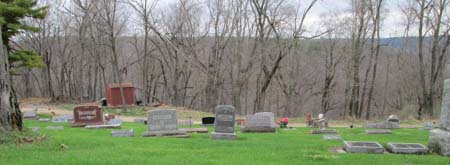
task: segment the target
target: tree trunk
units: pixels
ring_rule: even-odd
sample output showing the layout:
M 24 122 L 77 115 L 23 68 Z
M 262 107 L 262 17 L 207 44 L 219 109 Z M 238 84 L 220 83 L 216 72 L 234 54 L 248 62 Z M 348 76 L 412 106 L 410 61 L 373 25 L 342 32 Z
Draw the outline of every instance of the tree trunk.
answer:
M 0 131 L 4 131 L 9 132 L 15 130 L 22 130 L 23 126 L 22 119 L 22 114 L 19 108 L 17 100 L 12 85 L 12 79 L 10 75 L 9 70 L 8 52 L 7 52 L 2 39 L 0 39 Z M 1 26 L 0 29 L 0 36 L 2 36 L 1 33 Z

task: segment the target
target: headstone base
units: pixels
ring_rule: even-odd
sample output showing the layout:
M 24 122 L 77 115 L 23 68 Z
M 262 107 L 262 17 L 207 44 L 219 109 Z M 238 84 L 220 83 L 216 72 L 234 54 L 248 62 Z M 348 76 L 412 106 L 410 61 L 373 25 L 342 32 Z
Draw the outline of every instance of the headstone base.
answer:
M 211 135 L 211 139 L 216 140 L 216 139 L 219 140 L 236 140 L 237 136 L 236 137 L 236 133 L 226 133 L 212 132 Z
M 323 130 L 313 130 L 312 129 L 311 134 L 337 134 L 337 131 L 334 129 L 325 130 L 327 129 Z
M 428 146 L 431 151 L 436 152 L 441 155 L 446 156 L 450 156 L 450 132 L 439 129 L 435 129 L 430 131 L 429 141 Z
M 179 130 L 186 131 L 188 133 L 208 133 L 208 129 L 206 128 L 184 128 Z
M 399 123 L 393 122 L 382 122 L 378 123 L 368 123 L 364 125 L 364 128 L 368 128 L 383 129 L 395 129 L 400 128 Z
M 98 122 L 100 123 L 71 123 L 71 127 L 84 127 L 92 125 L 104 125 L 104 123 L 102 122 Z
M 186 131 L 182 130 L 179 130 L 175 131 L 166 131 L 152 132 L 148 132 L 144 133 L 143 137 L 161 137 L 166 136 L 181 137 L 185 137 L 187 136 L 185 135 L 189 135 L 187 137 L 190 137 L 191 136 L 186 133 Z
M 243 127 L 239 130 L 243 133 L 274 133 L 276 132 L 276 128 L 272 127 Z
M 213 124 L 202 124 L 203 127 L 213 127 L 215 125 Z

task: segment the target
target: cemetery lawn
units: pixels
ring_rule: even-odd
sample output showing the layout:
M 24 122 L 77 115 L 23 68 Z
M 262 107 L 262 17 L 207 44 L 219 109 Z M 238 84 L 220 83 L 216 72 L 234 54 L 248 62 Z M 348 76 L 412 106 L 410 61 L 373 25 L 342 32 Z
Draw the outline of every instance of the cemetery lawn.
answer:
M 41 133 L 46 136 L 48 140 L 26 144 L 6 144 L 0 145 L 0 163 L 5 165 L 14 164 L 344 164 L 348 165 L 357 164 L 437 164 L 441 165 L 450 164 L 450 158 L 434 155 L 363 154 L 345 154 L 333 153 L 330 148 L 343 146 L 341 141 L 326 141 L 322 139 L 322 135 L 309 135 L 311 128 L 298 128 L 294 130 L 277 130 L 277 133 L 258 134 L 254 133 L 238 134 L 238 141 L 225 141 L 211 140 L 209 136 L 213 128 L 209 127 L 210 133 L 206 134 L 192 134 L 191 138 L 182 139 L 174 138 L 145 138 L 140 136 L 147 130 L 146 125 L 134 123 L 124 123 L 121 129 L 134 129 L 135 137 L 110 137 L 110 129 L 96 130 L 89 130 L 82 128 L 70 128 L 69 124 L 47 123 L 30 120 L 25 120 L 25 127 L 40 127 Z M 416 129 L 394 129 L 393 134 L 383 135 L 366 135 L 363 128 L 350 129 L 346 128 L 336 128 L 344 140 L 353 141 L 377 141 L 384 145 L 388 142 L 420 143 L 427 145 L 429 132 Z M 46 130 L 45 126 L 51 126 L 64 125 L 64 130 Z M 67 145 L 69 149 L 60 149 L 61 144 Z

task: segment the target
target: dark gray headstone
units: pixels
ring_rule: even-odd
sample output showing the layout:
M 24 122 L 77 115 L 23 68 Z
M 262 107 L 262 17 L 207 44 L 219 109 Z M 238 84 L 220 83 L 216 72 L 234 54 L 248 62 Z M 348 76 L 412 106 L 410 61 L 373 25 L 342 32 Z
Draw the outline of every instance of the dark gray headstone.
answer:
M 393 153 L 408 154 L 424 154 L 428 153 L 428 148 L 425 146 L 421 144 L 417 143 L 387 143 L 387 150 Z
M 203 117 L 202 120 L 202 125 L 205 126 L 214 126 L 215 118 L 216 117 Z
M 392 134 L 392 131 L 387 129 L 376 129 L 374 130 L 366 130 L 366 133 L 369 134 Z
M 145 136 L 172 136 L 185 135 L 187 131 L 179 130 L 178 127 L 178 120 L 176 110 L 171 109 L 173 110 L 152 110 L 148 112 L 147 125 L 148 123 L 148 132 L 143 135 Z
M 384 151 L 384 149 L 382 145 L 377 142 L 373 142 L 355 141 L 344 141 L 344 147 L 345 151 L 352 153 L 373 153 L 382 154 Z
M 128 130 L 112 130 L 111 132 L 111 136 L 114 137 L 130 137 L 134 136 L 134 130 L 132 129 Z
M 211 137 L 213 139 L 219 139 L 232 140 L 236 139 L 236 135 L 234 131 L 235 119 L 235 109 L 233 106 L 227 105 L 220 105 L 215 108 L 215 116 L 216 114 L 214 126 L 215 130 L 216 131 L 212 132 Z

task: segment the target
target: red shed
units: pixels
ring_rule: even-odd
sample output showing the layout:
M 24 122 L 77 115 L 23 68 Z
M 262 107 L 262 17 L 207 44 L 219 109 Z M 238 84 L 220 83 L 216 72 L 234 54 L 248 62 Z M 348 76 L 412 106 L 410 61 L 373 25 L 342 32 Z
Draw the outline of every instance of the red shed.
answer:
M 118 83 L 116 84 L 111 84 L 107 85 L 106 90 L 106 97 L 108 106 L 113 107 L 120 107 L 122 104 L 120 89 L 120 87 Z M 135 89 L 132 83 L 122 83 L 122 87 L 124 92 L 125 102 L 126 105 L 134 105 L 135 103 Z

